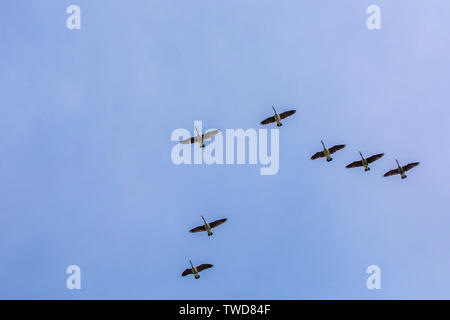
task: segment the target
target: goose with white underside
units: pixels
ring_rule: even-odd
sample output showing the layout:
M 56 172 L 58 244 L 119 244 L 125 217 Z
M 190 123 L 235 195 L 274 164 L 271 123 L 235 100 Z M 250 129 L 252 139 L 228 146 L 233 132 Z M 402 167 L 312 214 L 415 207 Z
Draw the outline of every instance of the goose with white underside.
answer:
M 364 167 L 366 172 L 370 170 L 369 164 L 379 159 L 384 156 L 384 153 L 377 154 L 367 158 L 364 158 L 361 152 L 359 151 L 360 157 L 361 155 L 361 160 L 359 161 L 355 161 L 346 166 L 346 168 Z
M 292 115 L 296 112 L 296 110 L 292 110 L 284 112 L 280 114 L 278 114 L 273 106 L 272 107 L 272 108 L 274 112 L 274 116 L 268 118 L 260 122 L 260 124 L 264 125 L 275 122 L 277 123 L 277 127 L 281 127 L 282 125 L 282 124 L 281 120 L 286 118 Z
M 208 236 L 212 236 L 213 234 L 211 230 L 211 229 L 216 227 L 222 224 L 227 221 L 227 218 L 220 219 L 209 223 L 205 220 L 203 216 L 201 216 L 204 222 L 204 225 L 196 227 L 190 230 L 188 230 L 192 233 L 202 232 L 205 231 L 208 233 Z
M 198 127 L 195 127 L 196 133 L 197 131 L 197 136 L 186 139 L 180 142 L 182 144 L 188 144 L 199 143 L 201 149 L 205 147 L 204 141 L 209 139 L 216 135 L 221 131 L 217 129 L 215 130 L 209 131 L 203 134 L 200 134 L 197 128 Z
M 194 266 L 191 261 L 192 260 L 189 260 L 191 267 L 192 268 L 187 268 L 182 274 L 183 277 L 190 274 L 194 274 L 195 279 L 199 279 L 200 277 L 200 275 L 198 273 L 203 270 L 213 267 L 213 265 L 211 264 L 202 264 L 198 266 Z
M 405 172 L 419 165 L 420 163 L 421 162 L 416 162 L 410 163 L 404 166 L 400 166 L 400 165 L 397 159 L 396 158 L 397 168 L 389 171 L 384 174 L 384 177 L 388 177 L 394 175 L 400 174 L 401 175 L 401 179 L 403 179 L 407 178 Z
M 333 160 L 333 159 L 331 156 L 331 154 L 335 153 L 337 151 L 342 149 L 346 146 L 345 144 L 337 145 L 334 146 L 328 149 L 325 145 L 323 141 L 321 140 L 322 145 L 323 147 L 323 151 L 318 152 L 314 154 L 311 158 L 311 160 L 314 160 L 320 158 L 326 157 L 327 162 L 329 162 Z

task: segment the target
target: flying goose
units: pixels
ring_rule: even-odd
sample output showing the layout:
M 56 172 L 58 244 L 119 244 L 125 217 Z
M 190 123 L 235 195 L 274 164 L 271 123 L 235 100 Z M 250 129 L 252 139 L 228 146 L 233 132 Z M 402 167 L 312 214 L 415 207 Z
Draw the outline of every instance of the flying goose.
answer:
M 190 230 L 188 230 L 192 233 L 207 231 L 208 235 L 208 236 L 212 236 L 213 234 L 211 231 L 212 228 L 214 228 L 227 221 L 227 218 L 220 219 L 213 222 L 209 223 L 205 220 L 203 216 L 201 216 L 204 222 L 204 225 L 196 227 Z
M 202 264 L 198 266 L 195 267 L 192 263 L 190 259 L 189 261 L 191 266 L 191 268 L 187 268 L 182 274 L 183 277 L 190 274 L 194 274 L 195 279 L 199 279 L 200 277 L 200 275 L 198 273 L 203 270 L 206 269 L 213 267 L 213 265 L 211 264 Z
M 259 123 L 263 125 L 275 122 L 277 123 L 277 127 L 278 127 L 282 126 L 281 119 L 287 118 L 288 117 L 292 115 L 296 112 L 296 110 L 292 110 L 284 112 L 280 114 L 278 114 L 273 106 L 272 107 L 272 108 L 274 112 L 274 116 L 267 118 Z
M 323 147 L 323 151 L 318 152 L 314 154 L 311 158 L 311 160 L 314 160 L 319 158 L 326 157 L 327 162 L 332 161 L 333 159 L 330 155 L 334 153 L 339 150 L 343 149 L 345 146 L 345 144 L 337 145 L 334 146 L 328 149 L 329 148 L 326 148 L 322 140 L 321 141 Z
M 366 172 L 370 170 L 369 164 L 379 159 L 384 156 L 384 153 L 377 154 L 365 159 L 360 151 L 359 150 L 360 157 L 361 155 L 361 160 L 359 161 L 355 161 L 346 166 L 346 168 L 352 168 L 364 166 Z
M 204 148 L 205 146 L 204 141 L 209 139 L 211 138 L 220 132 L 220 130 L 213 130 L 200 135 L 199 131 L 198 131 L 197 127 L 195 127 L 196 133 L 197 131 L 197 136 L 186 139 L 180 142 L 182 144 L 190 144 L 197 143 L 197 141 L 200 145 L 200 148 Z
M 415 167 L 420 164 L 420 162 L 416 162 L 410 163 L 404 166 L 400 166 L 398 160 L 396 159 L 397 164 L 398 168 L 394 169 L 389 171 L 384 174 L 384 177 L 388 177 L 393 175 L 400 174 L 402 179 L 404 179 L 407 177 L 405 173 L 407 171 Z

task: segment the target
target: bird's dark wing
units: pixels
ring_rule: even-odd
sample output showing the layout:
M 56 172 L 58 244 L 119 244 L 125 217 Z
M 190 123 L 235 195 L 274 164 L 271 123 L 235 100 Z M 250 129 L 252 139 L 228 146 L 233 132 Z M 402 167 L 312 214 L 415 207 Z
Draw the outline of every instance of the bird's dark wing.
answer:
M 322 151 L 320 152 L 318 152 L 314 154 L 311 158 L 311 160 L 313 160 L 323 157 L 325 157 L 325 153 Z
M 190 230 L 188 231 L 192 233 L 193 233 L 205 231 L 207 230 L 205 229 L 204 225 L 200 226 L 194 228 Z
M 194 137 L 192 137 L 184 140 L 179 143 L 183 144 L 191 144 L 197 142 L 198 142 L 198 136 Z
M 196 267 L 196 268 L 198 272 L 203 271 L 201 270 L 207 269 L 213 267 L 213 265 L 211 264 L 202 264 Z
M 182 274 L 182 276 L 186 276 L 187 275 L 192 274 L 192 269 L 190 268 L 186 269 Z
M 370 157 L 366 159 L 368 163 L 371 163 L 379 159 L 384 156 L 384 153 L 379 153 L 381 154 L 377 154 Z
M 275 120 L 274 116 L 273 115 L 272 117 L 270 117 L 260 122 L 262 123 L 259 123 L 263 125 L 268 124 L 276 121 Z
M 417 164 L 418 166 L 420 162 L 413 162 L 415 163 L 410 163 L 404 166 L 403 167 L 404 171 L 407 171 L 417 166 Z
M 398 169 L 395 169 L 391 170 L 385 173 L 384 176 L 384 177 L 388 177 L 394 175 L 399 174 L 399 173 Z
M 329 151 L 331 154 L 336 152 L 337 151 L 342 149 L 347 145 L 343 144 L 340 144 L 342 145 L 336 145 L 330 148 L 329 147 Z
M 218 226 L 223 223 L 227 221 L 227 218 L 223 218 L 225 219 L 220 219 L 213 222 L 209 224 L 211 228 L 217 227 Z
M 346 166 L 346 168 L 352 168 L 359 167 L 363 166 L 363 164 L 361 160 L 359 161 L 355 161 Z
M 287 111 L 280 114 L 280 118 L 283 119 L 288 117 L 292 115 L 297 111 L 295 110 L 289 110 L 291 111 Z

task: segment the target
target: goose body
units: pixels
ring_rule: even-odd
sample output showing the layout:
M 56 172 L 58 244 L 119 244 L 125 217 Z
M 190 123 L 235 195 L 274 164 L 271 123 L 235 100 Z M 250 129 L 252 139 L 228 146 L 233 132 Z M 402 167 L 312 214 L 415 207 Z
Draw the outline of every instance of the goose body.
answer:
M 384 156 L 384 153 L 377 154 L 370 157 L 366 159 L 362 154 L 363 153 L 359 152 L 361 159 L 360 161 L 355 161 L 346 166 L 346 168 L 352 168 L 364 166 L 366 172 L 370 170 L 369 164 L 379 159 Z
M 404 166 L 400 166 L 400 165 L 397 159 L 396 158 L 397 168 L 389 171 L 384 174 L 384 177 L 388 177 L 394 175 L 400 174 L 401 178 L 402 179 L 403 179 L 407 178 L 407 174 L 406 176 L 405 172 L 419 165 L 420 163 L 421 162 L 416 162 L 410 163 Z
M 322 140 L 321 142 L 323 146 L 323 151 L 326 157 L 326 159 L 328 162 L 333 160 L 331 156 L 331 154 L 328 148 L 327 149 L 323 142 Z
M 183 271 L 182 275 L 183 277 L 187 275 L 192 274 L 194 275 L 195 279 L 199 279 L 200 277 L 199 272 L 205 269 L 213 267 L 213 265 L 211 264 L 202 264 L 198 266 L 194 266 L 191 261 L 192 260 L 189 260 L 191 267 L 192 268 L 187 268 L 187 269 Z
M 278 114 L 273 106 L 272 107 L 272 108 L 274 112 L 274 116 L 268 118 L 260 122 L 263 125 L 275 122 L 277 123 L 277 127 L 281 127 L 283 125 L 281 121 L 283 119 L 288 117 L 292 115 L 296 112 L 296 110 L 292 110 L 284 112 L 280 114 Z
M 328 149 L 325 145 L 323 141 L 321 140 L 322 145 L 323 147 L 323 151 L 317 152 L 311 157 L 311 160 L 314 160 L 319 158 L 326 157 L 327 162 L 329 162 L 333 160 L 333 159 L 331 156 L 331 154 L 335 153 L 335 152 L 344 148 L 346 144 L 336 145 Z
M 205 220 L 203 216 L 202 217 L 202 218 L 204 222 L 204 227 L 208 234 L 208 236 L 212 236 L 214 234 L 211 231 L 211 227 L 207 221 Z
M 194 137 L 192 137 L 184 140 L 179 143 L 184 144 L 188 144 L 199 143 L 201 149 L 205 147 L 204 141 L 209 139 L 216 135 L 221 131 L 218 129 L 206 132 L 207 133 L 202 134 L 201 135 L 196 126 L 195 129 L 198 134 Z
M 204 222 L 204 224 L 200 226 L 194 228 L 189 231 L 192 233 L 194 233 L 206 231 L 209 237 L 213 235 L 211 229 L 216 227 L 221 224 L 227 221 L 227 218 L 220 219 L 209 223 L 205 220 L 203 216 L 201 216 Z

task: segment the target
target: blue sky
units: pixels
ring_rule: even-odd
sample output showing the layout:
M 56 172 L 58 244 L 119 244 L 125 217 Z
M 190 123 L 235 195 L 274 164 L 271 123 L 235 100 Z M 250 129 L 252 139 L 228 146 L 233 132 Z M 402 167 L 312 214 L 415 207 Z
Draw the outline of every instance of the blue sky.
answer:
M 448 193 L 449 173 L 446 169 L 450 91 L 447 87 L 450 72 L 448 0 L 357 1 L 132 1 L 22 1 L 5 1 L 0 12 L 0 83 L 2 94 L 0 124 L 0 299 L 333 299 L 450 298 L 450 269 Z M 175 166 L 170 160 L 172 130 L 179 128 L 193 129 L 193 120 L 203 120 L 203 128 L 260 128 L 259 122 L 271 114 L 271 104 L 282 110 L 294 108 L 298 111 L 280 130 L 280 170 L 276 176 L 260 176 L 259 165 Z M 201 223 L 201 213 L 211 220 L 228 216 L 229 221 L 216 230 L 213 237 L 187 232 Z M 320 147 L 321 138 L 329 145 L 344 143 L 348 146 L 334 156 L 334 162 L 308 160 Z M 367 155 L 384 152 L 385 157 L 373 164 L 371 172 L 343 167 L 358 158 L 358 149 Z M 403 163 L 418 161 L 422 164 L 408 174 L 408 179 L 382 178 L 382 173 L 395 167 L 396 157 Z M 66 290 L 66 268 L 73 263 L 82 267 L 82 290 Z M 382 30 L 371 31 L 366 28 L 366 8 L 373 3 L 381 7 Z M 82 11 L 81 31 L 66 29 L 66 7 L 77 3 Z M 215 268 L 202 272 L 200 280 L 180 277 L 190 258 L 195 264 L 212 263 Z M 372 264 L 381 266 L 381 290 L 367 290 L 365 269 Z

